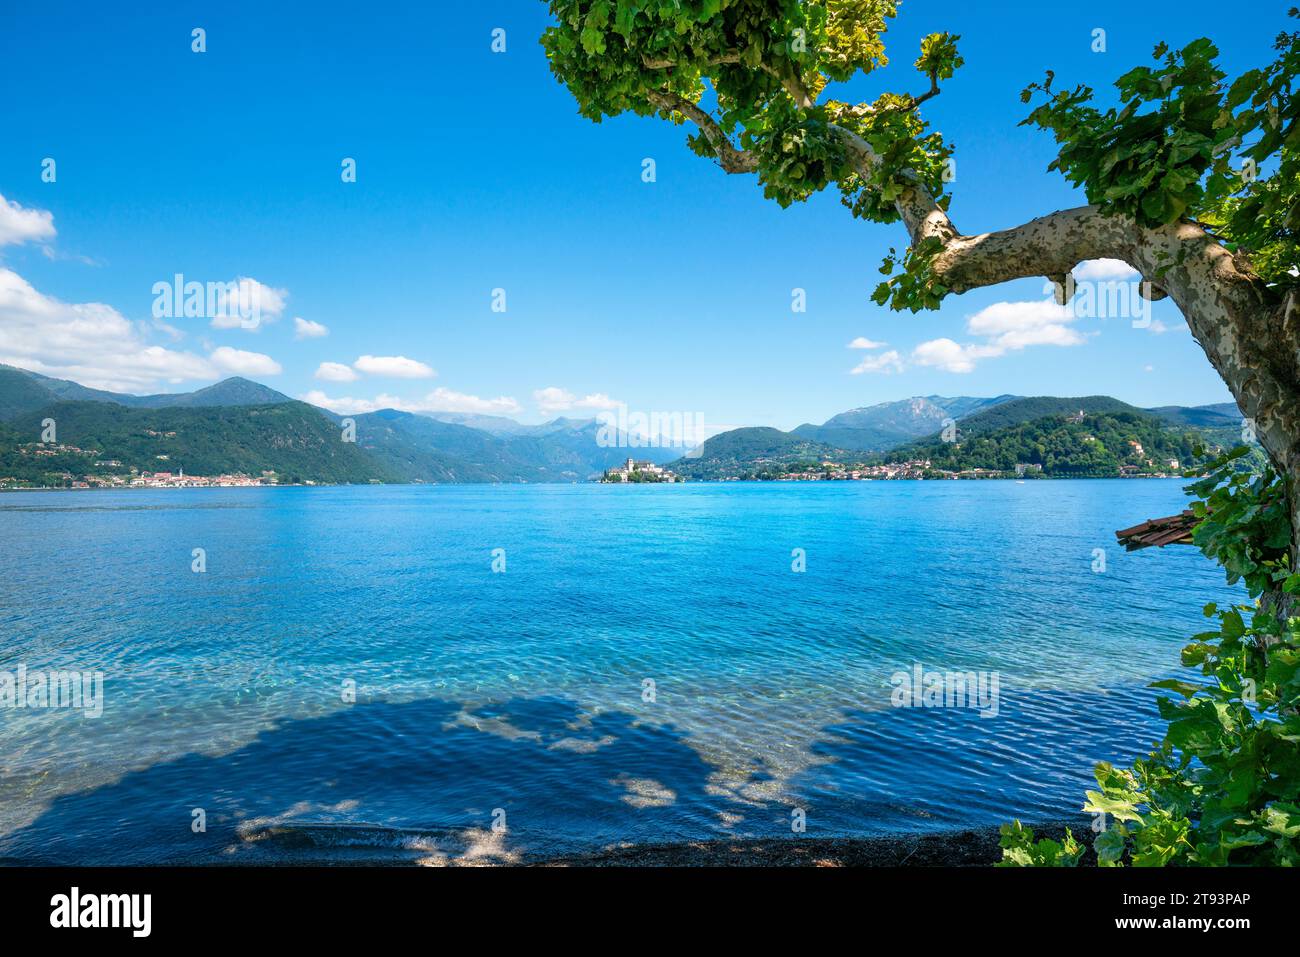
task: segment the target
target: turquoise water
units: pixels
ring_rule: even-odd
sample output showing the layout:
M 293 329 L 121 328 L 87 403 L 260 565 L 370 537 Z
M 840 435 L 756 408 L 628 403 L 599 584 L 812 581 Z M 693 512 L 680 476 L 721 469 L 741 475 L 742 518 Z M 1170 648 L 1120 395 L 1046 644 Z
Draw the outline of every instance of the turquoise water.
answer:
M 726 835 L 791 835 L 792 811 L 803 812 L 807 835 L 860 834 L 1059 817 L 1077 812 L 1092 762 L 1130 757 L 1159 736 L 1149 681 L 1175 670 L 1183 639 L 1201 627 L 1203 602 L 1233 598 L 1218 569 L 1189 547 L 1123 553 L 1112 531 L 1183 507 L 1179 480 L 613 486 L 455 486 L 16 493 L 0 496 L 0 670 L 73 669 L 104 672 L 103 716 L 51 709 L 0 709 L 0 858 L 29 863 L 145 863 L 386 854 L 432 862 Z M 893 708 L 890 675 L 922 668 L 997 672 L 1001 694 L 996 718 L 969 708 Z M 206 573 L 192 572 L 194 548 L 206 550 Z M 792 550 L 803 549 L 807 571 L 792 571 Z M 504 549 L 505 572 L 493 573 L 493 549 Z

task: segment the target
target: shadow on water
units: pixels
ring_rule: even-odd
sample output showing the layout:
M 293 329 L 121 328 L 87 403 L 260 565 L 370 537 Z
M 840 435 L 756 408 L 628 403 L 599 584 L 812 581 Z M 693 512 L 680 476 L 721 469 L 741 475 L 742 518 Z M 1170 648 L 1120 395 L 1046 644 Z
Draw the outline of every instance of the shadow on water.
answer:
M 617 712 L 591 713 L 564 699 L 514 699 L 468 712 L 455 702 L 437 699 L 359 703 L 322 717 L 281 723 L 234 752 L 213 756 L 196 753 L 126 774 L 111 785 L 58 797 L 34 822 L 0 839 L 0 854 L 10 864 L 121 864 L 268 861 L 316 854 L 324 860 L 386 850 L 401 858 L 514 860 L 522 852 L 633 840 L 665 840 L 720 831 L 719 812 L 733 809 L 729 798 L 709 793 L 710 768 L 674 729 L 635 724 L 633 715 Z M 192 826 L 196 807 L 206 814 L 206 831 L 196 833 Z M 506 834 L 491 828 L 504 810 Z
M 819 762 L 787 782 L 787 789 L 816 810 L 818 824 L 836 833 L 865 833 L 952 830 L 998 824 L 1016 818 L 1029 823 L 1080 818 L 1085 791 L 1096 786 L 1092 771 L 1098 762 L 1126 763 L 1147 752 L 1162 733 L 1154 693 L 1145 687 L 1123 686 L 1088 692 L 1002 690 L 996 717 L 983 717 L 973 708 L 893 708 L 882 711 L 848 711 L 841 722 L 826 727 L 812 750 Z
M 1096 760 L 1124 760 L 1144 751 L 1159 731 L 1151 694 L 1142 688 L 1089 693 L 1003 692 L 999 717 L 985 720 L 973 709 L 852 710 L 822 732 L 812 751 L 820 762 L 785 780 L 782 799 L 719 787 L 714 769 L 675 728 L 645 724 L 626 712 L 594 713 L 565 698 L 517 698 L 468 710 L 454 701 L 362 702 L 322 717 L 284 722 L 236 750 L 216 756 L 195 753 L 126 774 L 110 785 L 59 797 L 32 823 L 0 839 L 0 859 L 13 864 L 81 864 L 346 862 L 350 859 L 443 863 L 508 862 L 593 849 L 622 842 L 652 843 L 733 837 L 791 837 L 791 807 L 806 808 L 809 837 L 941 830 L 995 824 L 1017 817 L 1032 822 L 1076 817 Z M 191 829 L 196 807 L 206 814 L 206 832 Z M 769 776 L 761 765 L 748 770 L 751 785 Z M 504 812 L 505 833 L 492 829 Z

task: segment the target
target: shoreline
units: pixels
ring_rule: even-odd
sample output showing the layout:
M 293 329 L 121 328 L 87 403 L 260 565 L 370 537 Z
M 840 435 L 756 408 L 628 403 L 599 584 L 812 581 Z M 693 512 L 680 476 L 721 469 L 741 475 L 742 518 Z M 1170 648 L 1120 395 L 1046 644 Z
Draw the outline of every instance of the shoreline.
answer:
M 561 867 L 883 867 L 887 868 L 964 867 L 991 867 L 1001 861 L 1000 824 L 985 827 L 922 833 L 897 833 L 863 837 L 804 837 L 717 839 L 687 842 L 616 845 L 590 853 L 558 856 L 520 862 L 524 866 Z M 1062 839 L 1068 826 L 1077 840 L 1086 847 L 1080 866 L 1096 864 L 1091 845 L 1090 820 L 1084 818 L 1026 825 L 1033 828 L 1036 838 Z
M 304 488 L 437 487 L 548 487 L 582 485 L 608 486 L 740 485 L 820 486 L 825 485 L 858 485 L 878 482 L 882 483 L 1005 482 L 1010 481 L 1025 485 L 1024 479 L 986 477 L 965 479 L 949 478 L 832 480 L 693 480 L 678 482 L 603 482 L 598 480 L 539 482 L 425 482 L 311 483 L 248 485 L 107 486 L 72 488 L 64 486 L 0 487 L 0 494 L 15 492 L 113 492 L 251 489 Z M 1164 475 L 1133 476 L 1043 477 L 1028 480 L 1037 482 L 1088 481 L 1110 482 L 1115 481 L 1164 480 L 1190 481 L 1186 476 Z
M 778 868 L 807 867 L 884 868 L 987 868 L 1001 862 L 1000 825 L 926 832 L 897 832 L 866 836 L 734 838 L 703 838 L 695 841 L 622 843 L 576 852 L 515 851 L 499 846 L 464 847 L 459 854 L 441 854 L 429 847 L 419 849 L 387 841 L 351 841 L 343 845 L 318 843 L 308 826 L 272 826 L 251 840 L 251 848 L 265 842 L 279 848 L 269 856 L 258 854 L 238 859 L 224 855 L 143 865 L 238 869 L 243 867 L 318 868 L 496 867 L 503 868 Z M 1079 867 L 1096 866 L 1089 818 L 1084 818 L 1029 824 L 1037 838 L 1063 839 L 1067 826 L 1085 849 Z M 0 867 L 74 866 L 0 857 Z M 407 834 L 402 829 L 376 828 L 386 836 Z
M 363 828 L 379 836 L 336 843 L 329 838 L 336 826 L 328 826 L 324 838 L 315 834 L 312 825 L 274 825 L 244 840 L 254 855 L 240 859 L 223 856 L 184 863 L 202 867 L 418 867 L 422 866 L 532 868 L 561 867 L 584 868 L 842 867 L 873 868 L 991 867 L 1001 862 L 1000 825 L 926 832 L 896 832 L 865 836 L 732 838 L 708 837 L 692 841 L 619 843 L 577 851 L 509 849 L 482 833 L 477 843 L 450 854 L 431 846 L 420 847 L 400 839 L 423 834 L 398 828 Z M 1095 866 L 1089 817 L 1030 824 L 1037 838 L 1063 839 L 1067 826 L 1086 849 L 1079 866 Z M 267 857 L 255 852 L 259 844 L 274 852 Z M 22 864 L 11 860 L 0 864 Z

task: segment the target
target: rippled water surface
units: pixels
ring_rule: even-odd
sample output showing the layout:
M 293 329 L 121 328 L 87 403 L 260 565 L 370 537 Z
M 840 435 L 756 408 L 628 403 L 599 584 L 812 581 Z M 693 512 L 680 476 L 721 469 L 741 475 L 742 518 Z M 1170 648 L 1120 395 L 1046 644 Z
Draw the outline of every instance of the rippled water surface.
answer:
M 737 834 L 790 835 L 792 809 L 805 811 L 808 834 L 859 834 L 1067 816 L 1077 810 L 1095 760 L 1128 758 L 1159 736 L 1149 681 L 1174 671 L 1184 638 L 1201 627 L 1204 602 L 1234 598 L 1217 568 L 1186 546 L 1124 554 L 1112 531 L 1183 507 L 1178 480 L 642 486 L 457 486 L 18 493 L 0 496 L 0 670 L 75 669 L 104 672 L 104 714 L 0 708 L 0 857 L 23 862 L 127 863 L 267 859 L 312 848 L 337 857 L 360 845 L 435 860 Z M 890 675 L 923 669 L 997 672 L 1000 696 L 996 718 L 965 708 L 892 708 Z M 191 571 L 193 548 L 206 550 L 206 573 Z M 792 572 L 792 549 L 804 549 L 806 572 Z M 493 573 L 493 549 L 504 549 L 505 573 Z

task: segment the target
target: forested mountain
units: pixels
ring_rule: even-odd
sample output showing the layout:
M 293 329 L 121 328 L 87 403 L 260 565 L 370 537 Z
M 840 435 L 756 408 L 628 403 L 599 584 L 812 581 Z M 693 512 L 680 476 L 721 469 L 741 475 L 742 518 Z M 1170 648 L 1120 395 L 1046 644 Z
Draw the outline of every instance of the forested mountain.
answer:
M 773 429 L 741 429 L 710 438 L 698 460 L 679 460 L 670 467 L 696 480 L 772 478 L 791 473 L 828 471 L 822 463 L 833 462 L 841 471 L 866 470 L 887 463 L 930 461 L 933 474 L 995 470 L 1014 474 L 1017 466 L 1039 466 L 1044 476 L 1114 477 L 1122 474 L 1149 474 L 1174 471 L 1189 464 L 1196 444 L 1229 448 L 1240 442 L 1240 421 L 1225 406 L 1138 408 L 1108 396 L 1068 397 L 999 397 L 993 400 L 947 400 L 968 402 L 972 414 L 956 416 L 957 406 L 943 416 L 955 421 L 955 435 L 936 430 L 881 452 L 809 439 L 804 426 L 790 434 Z M 842 414 L 829 422 L 875 421 L 877 429 L 886 418 L 877 417 L 878 406 Z M 908 400 L 920 419 L 937 414 L 920 400 Z M 834 429 L 818 427 L 816 434 L 836 436 Z
M 818 426 L 805 423 L 792 431 L 810 440 L 847 450 L 863 452 L 882 452 L 903 443 L 938 431 L 946 420 L 962 418 L 1018 398 L 1009 394 L 992 398 L 928 396 L 882 403 L 837 414 Z
M 188 393 L 166 393 L 147 395 L 135 395 L 88 388 L 70 380 L 53 378 L 0 363 L 0 418 L 10 418 L 23 412 L 35 410 L 55 401 L 100 401 L 137 408 L 204 407 L 272 404 L 291 401 L 290 397 L 266 386 L 241 377 L 231 377 L 207 387 Z
M 185 472 L 192 476 L 275 471 L 280 481 L 349 482 L 567 482 L 588 480 L 631 456 L 663 463 L 678 456 L 683 449 L 632 446 L 628 438 L 603 445 L 598 421 L 561 418 L 530 426 L 501 417 L 448 413 L 416 415 L 391 409 L 346 417 L 293 400 L 258 383 L 236 377 L 190 393 L 142 396 L 112 393 L 0 365 L 0 484 L 64 484 L 97 476 L 127 476 L 134 472 Z M 42 420 L 55 420 L 57 441 L 41 446 Z M 356 443 L 342 442 L 344 418 L 354 420 Z
M 818 460 L 826 456 L 843 455 L 842 451 L 796 434 L 766 427 L 752 427 L 728 431 L 712 437 L 704 442 L 698 456 L 684 457 L 671 463 L 670 468 L 687 479 L 706 480 L 749 477 L 753 471 L 801 462 Z
M 340 430 L 314 406 L 294 401 L 269 405 L 189 408 L 135 409 L 108 402 L 76 401 L 56 403 L 8 422 L 6 435 L 0 433 L 0 477 L 33 480 L 66 472 L 77 478 L 89 474 L 127 474 L 132 470 L 178 472 L 209 476 L 230 473 L 258 476 L 272 470 L 282 482 L 310 481 L 340 483 L 398 480 L 398 476 L 352 443 L 342 441 Z M 40 444 L 43 420 L 54 420 L 56 442 Z
M 1158 416 L 1171 424 L 1213 428 L 1240 428 L 1242 424 L 1242 415 L 1235 403 L 1222 403 L 1190 408 L 1186 407 L 1170 406 L 1147 409 L 1150 413 Z
M 393 410 L 385 410 L 356 416 L 357 444 L 405 481 L 468 482 L 530 482 L 573 481 L 587 478 L 591 469 L 578 456 L 557 455 L 537 438 L 493 435 L 478 429 Z
M 1047 477 L 1115 477 L 1125 467 L 1141 473 L 1176 471 L 1191 465 L 1196 447 L 1205 443 L 1208 438 L 1197 430 L 1172 427 L 1154 416 L 1133 410 L 1069 415 L 1053 414 L 1007 426 L 959 431 L 957 441 L 947 443 L 941 438 L 932 438 L 895 449 L 885 459 L 894 462 L 928 459 L 933 470 L 956 472 L 978 469 L 1014 472 L 1018 465 L 1038 466 Z
M 236 377 L 193 392 L 139 396 L 116 394 L 0 364 L 0 484 L 64 484 L 89 478 L 180 471 L 192 476 L 273 472 L 280 482 L 568 482 L 588 480 L 631 458 L 668 464 L 686 479 L 769 478 L 831 462 L 844 466 L 925 459 L 941 470 L 1004 469 L 1039 463 L 1047 475 L 1112 475 L 1125 465 L 1167 469 L 1171 459 L 1186 462 L 1197 439 L 1230 446 L 1239 439 L 1240 420 L 1233 405 L 1139 409 L 1109 397 L 918 397 L 851 410 L 787 433 L 773 428 L 742 428 L 714 436 L 687 458 L 678 449 L 632 445 L 629 435 L 604 444 L 598 420 L 562 418 L 531 426 L 504 417 L 459 413 L 411 414 L 390 409 L 344 417 L 287 397 L 259 383 Z M 945 442 L 939 432 L 946 420 L 957 420 L 957 442 Z M 42 444 L 42 421 L 53 418 L 58 439 Z M 343 441 L 345 418 L 354 421 L 356 442 Z
M 959 433 L 963 435 L 993 431 L 1050 416 L 1075 414 L 1081 411 L 1087 414 L 1111 414 L 1126 413 L 1144 415 L 1143 410 L 1108 396 L 1064 397 L 1040 397 L 1017 398 L 992 408 L 980 411 L 960 420 Z

